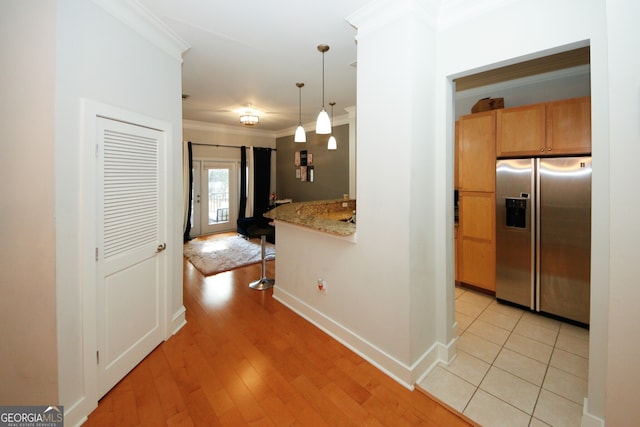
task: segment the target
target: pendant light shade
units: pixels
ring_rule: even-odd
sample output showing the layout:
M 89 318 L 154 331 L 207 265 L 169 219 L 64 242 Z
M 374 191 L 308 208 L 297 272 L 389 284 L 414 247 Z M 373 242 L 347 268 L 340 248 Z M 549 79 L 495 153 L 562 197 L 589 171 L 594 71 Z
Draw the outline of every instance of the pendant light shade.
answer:
M 327 149 L 330 150 L 336 150 L 337 148 L 337 143 L 336 138 L 332 135 L 331 135 L 328 141 Z
M 316 134 L 331 134 L 331 122 L 325 108 L 324 101 L 324 55 L 329 49 L 328 45 L 321 44 L 317 46 L 318 51 L 322 52 L 322 108 L 318 116 L 316 123 Z
M 301 88 L 304 87 L 304 83 L 296 83 L 296 85 L 299 89 L 299 123 L 294 136 L 294 142 L 299 143 L 306 143 L 306 133 L 302 125 L 301 120 Z
M 331 133 L 331 135 L 328 141 L 327 145 L 327 149 L 330 150 L 336 150 L 337 148 L 337 142 L 335 137 L 332 133 L 332 127 L 330 123 L 329 126 L 329 130 L 331 130 L 327 133 Z M 333 122 L 333 108 L 335 104 L 335 102 L 330 102 L 331 110 L 331 122 Z
M 302 125 L 299 125 L 296 129 L 294 138 L 294 142 L 299 143 L 305 143 L 306 141 L 306 133 Z
M 318 116 L 316 123 L 316 134 L 331 134 L 331 124 L 329 116 L 324 107 L 323 107 L 321 111 Z

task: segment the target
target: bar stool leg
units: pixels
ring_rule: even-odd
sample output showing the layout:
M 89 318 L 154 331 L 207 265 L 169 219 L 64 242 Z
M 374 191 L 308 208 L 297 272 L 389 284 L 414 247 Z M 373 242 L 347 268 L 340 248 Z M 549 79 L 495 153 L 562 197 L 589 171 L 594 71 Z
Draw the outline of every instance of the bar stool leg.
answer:
M 262 265 L 261 278 L 257 280 L 250 283 L 249 287 L 255 290 L 264 290 L 269 289 L 273 287 L 275 283 L 275 279 L 266 277 L 266 262 L 265 255 L 266 235 L 261 235 L 261 253 Z

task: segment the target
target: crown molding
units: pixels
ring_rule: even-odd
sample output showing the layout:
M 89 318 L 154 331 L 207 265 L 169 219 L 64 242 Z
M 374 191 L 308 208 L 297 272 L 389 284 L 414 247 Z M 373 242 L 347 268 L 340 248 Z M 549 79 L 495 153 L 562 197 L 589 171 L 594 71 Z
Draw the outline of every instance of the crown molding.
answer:
M 136 0 L 91 0 L 98 6 L 153 44 L 178 61 L 182 63 L 182 54 L 190 49 L 190 45 L 172 30 L 157 17 L 150 12 Z
M 259 136 L 271 138 L 277 138 L 277 132 L 273 131 L 267 131 L 251 128 L 252 129 L 235 126 L 225 125 L 214 123 L 183 119 L 183 129 L 187 129 L 220 133 L 237 135 L 252 136 Z

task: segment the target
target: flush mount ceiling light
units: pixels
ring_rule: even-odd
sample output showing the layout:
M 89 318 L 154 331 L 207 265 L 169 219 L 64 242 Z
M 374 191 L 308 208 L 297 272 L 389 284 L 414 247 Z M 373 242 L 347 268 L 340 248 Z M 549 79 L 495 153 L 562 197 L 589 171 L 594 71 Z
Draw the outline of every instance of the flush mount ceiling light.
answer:
M 241 112 L 240 119 L 241 124 L 248 127 L 253 126 L 259 123 L 259 112 L 257 109 L 253 108 L 252 104 L 249 104 L 249 107 L 245 109 Z
M 240 116 L 240 123 L 246 126 L 253 126 L 259 123 L 259 116 L 251 114 L 245 114 Z
M 316 134 L 331 134 L 331 123 L 328 115 L 325 108 L 324 101 L 324 55 L 329 49 L 328 45 L 321 44 L 317 46 L 318 51 L 322 53 L 322 108 L 318 116 L 316 124 Z
M 327 148 L 329 150 L 336 150 L 337 148 L 337 143 L 336 139 L 332 133 L 332 128 L 330 124 L 331 135 L 328 141 Z M 330 102 L 331 110 L 331 122 L 333 122 L 333 108 L 336 103 L 334 102 Z
M 301 143 L 306 143 L 306 133 L 302 125 L 301 120 L 301 88 L 304 87 L 304 83 L 296 83 L 296 85 L 299 89 L 299 123 L 297 128 L 295 132 L 294 141 L 294 142 Z

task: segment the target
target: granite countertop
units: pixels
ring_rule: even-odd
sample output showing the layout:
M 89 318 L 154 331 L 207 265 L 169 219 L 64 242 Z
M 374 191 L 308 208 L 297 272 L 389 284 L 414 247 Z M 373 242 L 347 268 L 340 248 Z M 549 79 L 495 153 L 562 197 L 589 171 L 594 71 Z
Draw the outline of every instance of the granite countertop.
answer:
M 290 203 L 280 205 L 264 214 L 265 217 L 298 225 L 312 229 L 340 236 L 349 236 L 354 234 L 356 230 L 356 224 L 347 221 L 353 216 L 353 213 L 356 209 L 356 200 L 332 199 L 334 200 L 326 200 Z

